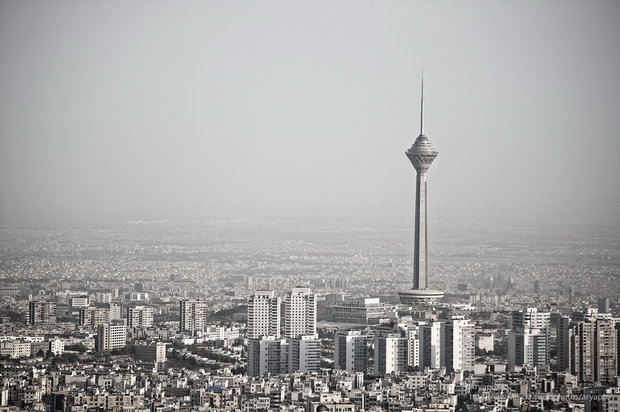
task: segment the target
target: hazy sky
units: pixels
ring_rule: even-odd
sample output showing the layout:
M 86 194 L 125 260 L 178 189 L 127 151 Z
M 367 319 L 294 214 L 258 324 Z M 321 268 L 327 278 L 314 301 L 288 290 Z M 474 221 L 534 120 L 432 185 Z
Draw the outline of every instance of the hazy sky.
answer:
M 516 210 L 541 211 L 598 219 L 620 216 L 620 1 L 605 1 L 52 1 L 4 1 L 0 1 L 0 224 L 20 215 L 164 216 L 191 213 L 283 213 L 298 210 L 338 213 L 403 209 L 413 218 L 414 170 L 404 154 L 419 133 L 420 70 L 425 76 L 425 133 L 440 153 L 428 174 L 430 218 L 437 217 L 440 210 L 485 210 L 509 214 Z

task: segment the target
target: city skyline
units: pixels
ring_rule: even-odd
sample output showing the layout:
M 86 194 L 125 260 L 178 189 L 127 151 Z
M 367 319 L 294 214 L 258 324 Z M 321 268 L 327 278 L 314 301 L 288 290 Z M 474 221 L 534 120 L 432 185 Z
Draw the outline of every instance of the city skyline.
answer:
M 620 3 L 500 0 L 463 2 L 402 1 L 286 2 L 240 3 L 216 0 L 60 2 L 0 2 L 0 263 L 0 411 L 236 411 L 341 412 L 620 411 L 620 172 L 619 151 L 620 63 Z M 426 175 L 434 164 L 429 194 Z

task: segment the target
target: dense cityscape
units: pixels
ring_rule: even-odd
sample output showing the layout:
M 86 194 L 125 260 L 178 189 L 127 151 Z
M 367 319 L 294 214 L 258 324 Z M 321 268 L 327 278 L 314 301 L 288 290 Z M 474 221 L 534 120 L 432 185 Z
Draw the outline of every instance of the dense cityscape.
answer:
M 618 283 L 620 256 L 613 230 L 598 229 L 567 237 L 562 226 L 522 226 L 523 235 L 482 226 L 467 239 L 453 236 L 471 225 L 469 221 L 461 227 L 430 221 L 429 269 L 433 285 L 445 291 L 444 299 L 429 306 L 402 306 L 395 292 L 411 285 L 411 221 L 402 226 L 388 219 L 367 220 L 257 219 L 236 220 L 151 221 L 85 225 L 79 229 L 2 227 L 1 297 L 2 410 L 316 410 L 321 404 L 334 411 L 411 410 L 521 410 L 535 407 L 546 410 L 618 410 Z
M 420 134 L 406 154 L 416 171 L 413 253 L 410 260 L 402 226 L 389 221 L 321 220 L 317 219 L 204 221 L 137 220 L 77 229 L 2 228 L 0 354 L 3 358 L 0 410 L 73 411 L 171 411 L 175 410 L 266 411 L 432 411 L 523 410 L 620 411 L 620 323 L 617 278 L 620 274 L 620 253 L 617 236 L 598 227 L 595 237 L 566 238 L 541 227 L 533 231 L 541 245 L 526 235 L 521 242 L 494 239 L 491 227 L 455 228 L 451 224 L 434 245 L 437 253 L 428 254 L 427 173 L 438 153 L 424 134 L 424 103 L 422 82 Z M 410 266 L 413 270 L 412 284 L 407 280 Z M 460 243 L 458 234 L 469 233 Z
M 420 134 L 406 154 L 416 171 L 413 253 L 402 225 L 391 220 L 313 219 L 178 221 L 164 219 L 92 224 L 68 230 L 65 221 L 58 227 L 2 227 L 0 343 L 1 367 L 0 410 L 71 411 L 273 411 L 434 411 L 523 410 L 620 411 L 620 308 L 619 303 L 620 250 L 614 227 L 566 234 L 548 221 L 541 227 L 532 221 L 520 226 L 515 219 L 508 228 L 492 228 L 497 222 L 435 223 L 439 241 L 428 241 L 427 172 L 438 154 L 424 134 L 424 105 L 422 85 Z
M 0 90 L 0 184 L 0 412 L 166 412 L 170 411 L 427 412 L 620 412 L 620 230 L 617 175 L 617 44 L 618 4 L 601 2 L 588 9 L 578 2 L 562 3 L 452 2 L 326 2 L 136 2 L 0 2 Z M 426 60 L 432 67 L 431 111 L 443 155 L 436 149 L 434 133 L 426 137 L 424 71 L 420 77 L 419 114 L 412 115 L 410 70 Z M 395 161 L 406 162 L 391 136 L 410 135 L 411 119 L 419 119 L 419 133 L 404 154 L 413 167 L 406 181 Z

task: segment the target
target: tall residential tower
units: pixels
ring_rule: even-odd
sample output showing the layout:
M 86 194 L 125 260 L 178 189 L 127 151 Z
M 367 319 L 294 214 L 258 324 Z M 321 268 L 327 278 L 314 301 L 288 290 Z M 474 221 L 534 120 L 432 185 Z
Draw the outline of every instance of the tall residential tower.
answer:
M 399 292 L 401 303 L 406 304 L 433 301 L 443 297 L 443 291 L 429 289 L 427 245 L 427 172 L 434 160 L 438 155 L 438 151 L 434 149 L 424 134 L 424 116 L 423 83 L 422 78 L 421 105 L 420 133 L 411 148 L 405 153 L 416 170 L 415 224 L 414 241 L 413 284 L 413 289 Z
M 207 302 L 203 300 L 189 299 L 180 300 L 180 331 L 189 331 L 193 337 L 198 331 L 203 331 L 207 322 Z
M 290 338 L 296 338 L 302 336 L 317 336 L 317 294 L 311 293 L 310 288 L 300 287 L 292 288 L 291 292 L 288 292 L 285 298 L 285 337 Z
M 274 291 L 256 291 L 248 300 L 248 309 L 247 314 L 248 318 L 247 327 L 247 337 L 253 339 L 257 339 L 261 336 L 270 336 L 276 339 L 280 338 L 280 324 L 281 318 L 280 313 L 280 308 L 281 300 L 276 295 Z

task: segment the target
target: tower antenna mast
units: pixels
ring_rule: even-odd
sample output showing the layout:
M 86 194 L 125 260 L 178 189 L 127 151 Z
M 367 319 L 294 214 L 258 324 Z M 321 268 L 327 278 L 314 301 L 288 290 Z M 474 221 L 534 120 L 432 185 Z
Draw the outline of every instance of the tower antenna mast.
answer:
M 421 108 L 420 129 L 420 135 L 424 135 L 424 84 L 423 71 L 422 69 L 421 89 Z

